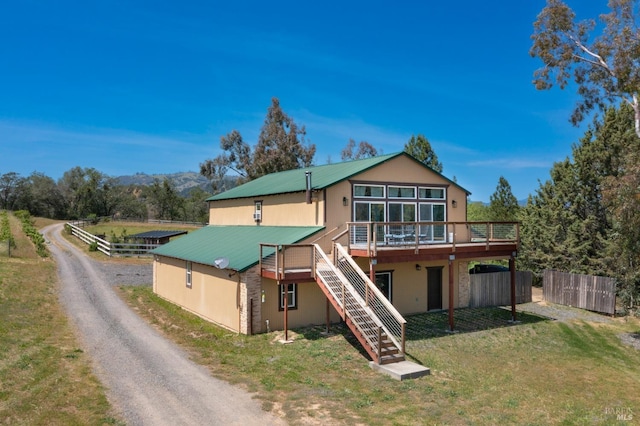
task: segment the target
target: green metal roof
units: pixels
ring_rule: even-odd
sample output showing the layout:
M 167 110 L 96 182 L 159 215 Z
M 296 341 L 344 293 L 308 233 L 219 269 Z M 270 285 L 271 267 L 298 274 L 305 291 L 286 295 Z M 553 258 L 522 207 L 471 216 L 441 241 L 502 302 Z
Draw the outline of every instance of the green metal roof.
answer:
M 295 244 L 325 228 L 318 226 L 313 227 L 279 226 L 219 226 L 209 225 L 170 242 L 151 251 L 151 253 L 195 262 L 208 265 L 213 265 L 215 259 L 222 257 L 229 258 L 229 269 L 243 272 L 259 262 L 259 243 L 280 244 Z
M 306 191 L 305 171 L 312 171 L 312 189 L 316 190 L 326 188 L 392 159 L 404 155 L 412 159 L 434 173 L 439 174 L 405 152 L 399 152 L 393 154 L 383 155 L 357 160 L 296 169 L 266 175 L 229 190 L 208 198 L 207 201 L 212 201 L 262 196 Z M 471 194 L 456 183 L 441 175 L 445 179 L 464 190 L 467 194 Z

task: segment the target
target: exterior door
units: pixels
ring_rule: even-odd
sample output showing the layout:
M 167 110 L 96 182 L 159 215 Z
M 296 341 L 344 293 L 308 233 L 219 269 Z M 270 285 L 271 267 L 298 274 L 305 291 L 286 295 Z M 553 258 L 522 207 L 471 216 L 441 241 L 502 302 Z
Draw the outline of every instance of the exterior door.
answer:
M 428 267 L 427 270 L 427 283 L 428 287 L 427 302 L 427 310 L 438 310 L 442 309 L 442 283 L 443 267 Z

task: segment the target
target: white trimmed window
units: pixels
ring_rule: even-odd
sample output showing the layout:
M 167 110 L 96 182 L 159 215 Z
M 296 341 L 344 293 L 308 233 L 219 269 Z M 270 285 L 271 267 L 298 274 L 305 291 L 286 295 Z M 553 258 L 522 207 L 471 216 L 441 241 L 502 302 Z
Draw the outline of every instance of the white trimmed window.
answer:
M 188 288 L 192 288 L 192 263 L 191 261 L 187 261 L 186 264 L 186 287 Z
M 285 302 L 285 294 L 286 294 L 288 309 L 297 309 L 297 283 L 292 283 L 290 284 L 283 284 L 279 285 L 279 310 L 282 311 L 284 310 Z
M 419 190 L 419 198 L 427 200 L 444 200 L 446 197 L 446 192 L 444 188 L 426 187 L 420 187 Z
M 353 197 L 371 198 L 385 198 L 385 187 L 382 185 L 368 185 L 356 184 L 353 188 L 354 192 Z

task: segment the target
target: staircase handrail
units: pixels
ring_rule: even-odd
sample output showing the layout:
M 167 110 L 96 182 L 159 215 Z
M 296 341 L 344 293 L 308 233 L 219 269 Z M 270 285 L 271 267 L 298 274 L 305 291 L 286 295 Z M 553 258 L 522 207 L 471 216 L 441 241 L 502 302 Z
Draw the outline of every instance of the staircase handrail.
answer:
M 374 312 L 375 316 L 382 324 L 382 326 L 388 336 L 401 351 L 404 355 L 405 351 L 405 341 L 406 321 L 370 279 L 355 262 L 341 244 L 335 242 L 334 247 L 334 255 L 336 258 L 335 267 L 342 272 L 345 277 L 350 276 L 342 271 L 340 260 L 344 260 L 350 267 L 351 271 L 356 274 L 363 285 L 361 286 L 354 280 L 347 278 L 352 287 L 356 290 L 367 306 Z
M 339 295 L 335 293 L 329 284 L 327 283 L 322 275 L 318 274 L 317 269 L 314 271 L 316 277 L 323 281 L 326 289 L 333 295 L 334 299 L 341 307 L 346 316 L 348 314 L 354 324 L 372 347 L 377 348 L 380 344 L 378 341 L 377 345 L 362 328 L 357 320 L 358 317 L 350 314 L 348 305 L 344 303 L 345 297 L 351 297 L 356 300 L 361 309 L 364 309 L 368 314 L 370 319 L 380 328 L 385 328 L 383 323 L 366 303 L 362 298 L 357 290 L 350 281 L 331 261 L 323 250 L 316 243 L 315 247 L 316 259 L 316 265 L 319 263 L 317 258 L 320 257 L 328 266 L 332 272 L 338 276 L 341 282 L 343 294 Z

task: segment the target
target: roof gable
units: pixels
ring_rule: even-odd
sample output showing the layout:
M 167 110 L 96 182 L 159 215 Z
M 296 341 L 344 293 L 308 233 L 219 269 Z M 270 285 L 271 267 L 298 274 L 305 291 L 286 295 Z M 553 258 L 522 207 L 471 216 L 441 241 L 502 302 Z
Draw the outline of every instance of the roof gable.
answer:
M 308 227 L 284 226 L 219 226 L 209 225 L 159 247 L 151 251 L 152 254 L 176 258 L 213 266 L 216 258 L 224 257 L 229 259 L 228 269 L 244 271 L 257 264 L 259 260 L 259 243 L 280 244 L 291 244 L 298 243 L 325 228 L 320 226 Z
M 349 178 L 400 156 L 407 156 L 429 170 L 441 176 L 448 181 L 464 190 L 467 194 L 471 194 L 456 183 L 429 168 L 410 155 L 403 152 L 350 161 L 296 169 L 266 175 L 229 190 L 208 198 L 207 201 L 212 201 L 263 196 L 306 191 L 306 185 L 305 172 L 312 171 L 312 189 L 317 190 L 329 187 Z

